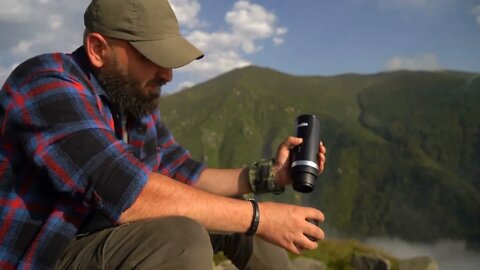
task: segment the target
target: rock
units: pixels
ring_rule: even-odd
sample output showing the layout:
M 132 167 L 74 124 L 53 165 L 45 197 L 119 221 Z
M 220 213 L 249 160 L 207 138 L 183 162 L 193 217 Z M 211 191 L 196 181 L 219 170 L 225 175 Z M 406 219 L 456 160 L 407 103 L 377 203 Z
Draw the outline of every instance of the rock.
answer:
M 294 267 L 299 270 L 327 270 L 327 266 L 324 263 L 317 260 L 312 259 L 304 257 L 297 257 L 291 261 Z
M 214 265 L 213 270 L 238 270 L 238 269 L 235 265 L 234 266 L 230 260 L 226 260 L 221 262 L 217 265 Z
M 295 269 L 300 270 L 326 270 L 328 269 L 326 265 L 322 262 L 312 259 L 304 257 L 297 257 L 291 261 Z M 213 270 L 239 270 L 228 260 L 226 260 L 221 262 L 217 265 L 214 265 Z
M 399 270 L 438 270 L 438 264 L 431 258 L 427 256 L 424 256 L 420 257 L 416 257 L 399 261 Z
M 380 256 L 376 255 L 359 253 L 355 253 L 353 256 L 351 263 L 353 269 L 358 270 L 390 270 L 391 266 L 390 261 Z

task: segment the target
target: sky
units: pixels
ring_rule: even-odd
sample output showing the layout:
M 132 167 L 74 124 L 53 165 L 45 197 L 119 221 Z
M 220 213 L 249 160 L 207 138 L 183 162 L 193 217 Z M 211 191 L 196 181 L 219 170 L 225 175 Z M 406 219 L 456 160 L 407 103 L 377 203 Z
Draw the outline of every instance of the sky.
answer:
M 480 0 L 275 0 L 170 0 L 178 19 L 182 34 L 205 53 L 205 57 L 179 69 L 174 70 L 174 80 L 164 88 L 164 93 L 171 93 L 210 79 L 233 69 L 251 65 L 273 68 L 279 71 L 295 75 L 318 75 L 327 76 L 349 73 L 369 74 L 400 69 L 417 70 L 456 70 L 480 73 Z M 90 0 L 0 0 L 0 84 L 4 82 L 15 66 L 29 58 L 39 54 L 53 52 L 71 52 L 81 45 L 84 26 L 83 13 Z

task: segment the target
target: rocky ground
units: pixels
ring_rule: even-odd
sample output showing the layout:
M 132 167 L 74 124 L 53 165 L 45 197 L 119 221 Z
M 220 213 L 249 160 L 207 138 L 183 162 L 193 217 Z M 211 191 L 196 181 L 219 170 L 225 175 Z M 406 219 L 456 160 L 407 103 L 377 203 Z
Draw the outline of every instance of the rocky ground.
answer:
M 393 270 L 391 263 L 388 259 L 369 255 L 355 255 L 353 260 L 351 262 L 350 269 L 355 270 Z M 411 259 L 401 260 L 398 261 L 398 266 L 394 269 L 403 270 L 438 270 L 438 266 L 435 261 L 428 257 L 416 257 Z M 299 270 L 335 270 L 335 268 L 330 268 L 323 262 L 309 258 L 300 256 L 292 260 L 292 264 Z M 214 270 L 238 270 L 230 261 L 226 260 L 214 266 Z

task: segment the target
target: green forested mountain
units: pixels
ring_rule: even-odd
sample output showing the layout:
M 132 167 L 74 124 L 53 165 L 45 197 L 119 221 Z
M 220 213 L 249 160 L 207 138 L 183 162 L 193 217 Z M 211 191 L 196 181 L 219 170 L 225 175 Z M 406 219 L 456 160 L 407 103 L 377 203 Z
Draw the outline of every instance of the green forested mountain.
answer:
M 319 207 L 326 214 L 328 227 L 350 236 L 395 236 L 415 240 L 434 240 L 440 238 L 466 239 L 472 244 L 480 244 L 480 74 L 447 71 L 439 72 L 413 72 L 403 71 L 364 75 L 348 74 L 328 77 L 314 76 L 293 76 L 269 69 L 251 66 L 233 71 L 191 88 L 163 98 L 160 105 L 163 119 L 181 144 L 190 150 L 193 156 L 213 167 L 228 167 L 245 165 L 261 157 L 271 157 L 282 140 L 295 132 L 294 122 L 297 115 L 311 113 L 318 115 L 322 126 L 322 139 L 328 150 L 326 169 L 317 182 L 317 187 L 313 194 L 303 195 L 290 190 L 274 200 L 302 202 Z

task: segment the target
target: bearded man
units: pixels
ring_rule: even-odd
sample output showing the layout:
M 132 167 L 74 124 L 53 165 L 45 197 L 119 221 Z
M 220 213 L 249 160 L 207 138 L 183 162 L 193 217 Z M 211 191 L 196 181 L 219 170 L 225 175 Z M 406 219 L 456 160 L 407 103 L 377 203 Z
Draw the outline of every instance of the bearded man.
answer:
M 37 56 L 19 65 L 8 78 L 0 92 L 0 269 L 212 269 L 212 252 L 222 250 L 239 269 L 291 269 L 285 249 L 298 254 L 302 249 L 316 249 L 317 243 L 306 236 L 323 239 L 324 232 L 305 219 L 324 220 L 323 214 L 317 209 L 277 203 L 239 200 L 230 197 L 253 192 L 278 192 L 291 181 L 288 170 L 290 149 L 301 143 L 302 139 L 289 137 L 280 145 L 274 159 L 254 162 L 249 167 L 233 169 L 214 169 L 192 159 L 188 151 L 179 145 L 161 120 L 158 105 L 161 87 L 172 80 L 172 70 L 200 58 L 204 55 L 180 34 L 175 15 L 167 0 L 92 0 L 85 13 L 84 44 L 71 54 L 54 53 Z M 320 146 L 318 156 L 322 172 L 325 159 L 325 148 Z

